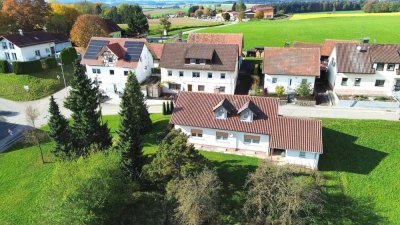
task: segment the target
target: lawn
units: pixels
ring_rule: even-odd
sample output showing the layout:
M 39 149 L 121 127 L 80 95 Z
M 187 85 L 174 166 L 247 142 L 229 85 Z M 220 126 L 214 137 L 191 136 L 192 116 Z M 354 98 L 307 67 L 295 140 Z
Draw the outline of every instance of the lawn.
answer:
M 309 42 L 321 42 L 325 39 L 340 39 L 359 40 L 364 37 L 369 37 L 371 42 L 384 43 L 398 43 L 400 39 L 400 14 L 387 14 L 387 16 L 376 16 L 342 17 L 344 16 L 310 19 L 288 20 L 269 20 L 244 22 L 233 25 L 221 27 L 209 28 L 204 29 L 198 32 L 209 33 L 244 33 L 244 49 L 250 49 L 256 46 L 270 46 L 283 47 L 286 42 L 302 41 Z M 314 14 L 320 17 L 321 14 Z M 369 14 L 359 14 L 362 15 L 371 15 Z M 343 16 L 348 14 L 339 14 Z M 305 14 L 309 16 L 313 14 Z
M 17 75 L 13 73 L 8 74 L 4 74 L 0 73 L 0 98 L 5 98 L 10 100 L 19 101 L 25 101 L 34 100 L 46 97 L 64 88 L 63 80 L 61 74 L 61 68 L 57 67 L 57 68 L 46 70 L 42 72 L 23 75 Z M 65 77 L 67 84 L 68 84 L 72 77 L 73 70 L 73 66 L 64 66 Z M 28 85 L 29 89 L 29 93 L 24 90 L 24 85 Z M 60 81 L 57 77 L 58 74 L 60 77 Z
M 398 164 L 400 160 L 400 141 L 398 137 L 400 133 L 400 122 L 324 119 L 324 153 L 321 157 L 320 167 L 328 194 L 327 199 L 327 209 L 318 224 L 400 224 L 400 214 L 398 190 L 400 186 L 400 170 Z M 43 165 L 40 161 L 40 155 L 36 148 L 18 144 L 7 152 L 0 154 L 0 224 L 36 224 L 40 222 L 40 213 L 35 211 L 35 203 L 40 195 L 43 188 L 43 181 L 49 178 L 53 169 L 53 165 L 50 150 L 53 146 L 52 141 L 43 145 L 48 163 Z M 240 217 L 241 211 L 237 209 L 243 199 L 242 189 L 246 175 L 255 169 L 260 160 L 254 158 L 202 151 L 203 155 L 210 159 L 212 164 L 217 170 L 224 185 L 222 210 L 233 218 Z M 169 117 L 158 114 L 152 114 L 153 130 L 144 139 L 144 150 L 146 154 L 152 154 L 157 150 L 158 142 L 162 136 L 168 123 Z M 104 116 L 114 136 L 118 127 L 118 116 Z
M 303 13 L 295 14 L 289 19 L 292 20 L 313 19 L 319 18 L 334 17 L 332 18 L 343 17 L 363 17 L 384 16 L 400 16 L 400 12 L 392 13 L 366 13 L 363 11 L 338 11 L 334 13 L 330 12 L 325 12 L 307 13 Z

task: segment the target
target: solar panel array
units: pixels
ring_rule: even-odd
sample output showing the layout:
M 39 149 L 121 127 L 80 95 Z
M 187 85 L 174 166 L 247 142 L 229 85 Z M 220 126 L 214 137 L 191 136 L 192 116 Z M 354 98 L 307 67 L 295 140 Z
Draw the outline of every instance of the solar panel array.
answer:
M 84 58 L 89 59 L 97 59 L 97 57 L 102 48 L 110 42 L 106 40 L 91 40 L 85 54 Z
M 139 61 L 140 57 L 144 44 L 144 42 L 138 42 L 126 41 L 124 47 L 127 48 L 127 53 L 125 56 L 125 60 L 131 61 L 135 61 L 135 62 Z

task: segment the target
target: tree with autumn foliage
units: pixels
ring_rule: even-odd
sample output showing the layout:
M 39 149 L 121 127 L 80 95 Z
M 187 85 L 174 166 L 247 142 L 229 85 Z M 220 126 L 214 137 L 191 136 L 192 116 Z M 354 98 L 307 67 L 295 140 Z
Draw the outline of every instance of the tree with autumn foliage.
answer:
M 71 39 L 77 46 L 86 48 L 89 42 L 91 37 L 107 37 L 109 33 L 106 23 L 102 18 L 96 15 L 92 15 L 86 14 L 78 17 L 76 21 L 71 30 L 70 35 Z
M 1 14 L 7 17 L 13 21 L 9 21 L 10 26 L 13 23 L 15 28 L 22 29 L 25 31 L 31 31 L 37 28 L 41 28 L 45 25 L 48 18 L 51 12 L 49 4 L 44 0 L 3 0 L 2 11 L 1 9 Z
M 66 35 L 69 35 L 72 28 L 72 27 L 77 19 L 78 16 L 80 15 L 78 11 L 73 5 L 69 4 L 51 3 L 51 7 L 52 13 L 46 25 L 47 29 L 52 32 L 62 33 Z

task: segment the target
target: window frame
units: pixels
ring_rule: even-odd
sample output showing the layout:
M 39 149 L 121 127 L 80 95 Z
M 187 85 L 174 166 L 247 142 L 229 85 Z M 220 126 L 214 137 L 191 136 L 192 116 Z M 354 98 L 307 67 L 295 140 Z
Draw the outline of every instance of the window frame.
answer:
M 213 77 L 213 73 L 212 72 L 208 72 L 207 74 L 207 78 L 210 79 L 214 78 Z
M 375 87 L 384 87 L 385 81 L 386 80 L 376 79 L 375 83 Z M 382 84 L 380 85 L 377 84 L 380 83 L 382 82 Z
M 361 86 L 361 82 L 362 78 L 356 78 L 355 77 L 354 86 Z
M 387 65 L 387 69 L 385 70 L 390 71 L 394 71 L 396 66 L 394 65 L 396 64 L 390 63 L 388 64 Z M 389 69 L 390 66 L 391 68 L 391 65 L 393 69 Z
M 199 62 L 200 65 L 206 65 L 206 59 L 200 59 Z
M 184 71 L 179 71 L 179 77 L 184 77 Z
M 130 71 L 124 71 L 124 76 L 128 76 L 129 72 Z
M 349 78 L 345 77 L 343 77 L 341 81 L 341 86 L 348 86 L 348 82 Z
M 9 48 L 11 49 L 15 49 L 15 45 L 13 43 L 9 42 Z
M 7 52 L 5 52 L 5 56 L 6 60 L 11 60 L 10 54 Z
M 219 93 L 225 93 L 225 86 L 220 86 L 219 89 Z
M 226 79 L 226 73 L 221 73 L 220 75 L 220 79 Z
M 11 53 L 12 57 L 12 60 L 17 61 L 18 60 L 17 57 L 16 53 Z
M 173 74 L 172 70 L 168 70 L 167 73 L 168 76 L 172 76 Z
M 261 140 L 261 136 L 253 135 L 245 134 L 243 137 L 243 143 L 246 145 L 256 145 L 260 144 Z
M 306 152 L 304 151 L 299 151 L 299 157 L 302 158 L 306 158 Z
M 115 75 L 115 71 L 110 69 L 109 73 L 110 71 L 110 75 Z
M 173 83 L 169 83 L 168 87 L 170 90 L 174 90 L 177 91 L 181 90 L 181 84 Z
M 40 50 L 35 50 L 35 56 L 37 56 L 41 57 L 41 55 Z
M 272 84 L 276 84 L 278 80 L 278 78 L 274 77 L 272 79 Z
M 203 138 L 203 130 L 199 129 L 191 129 L 190 133 L 191 135 L 189 136 L 196 138 Z
M 192 74 L 192 78 L 200 78 L 200 72 L 194 72 L 193 70 Z M 196 75 L 195 76 L 195 74 L 196 74 Z
M 376 70 L 377 71 L 383 71 L 384 69 L 385 64 L 383 63 L 377 63 Z M 381 69 L 380 67 L 381 65 Z
M 199 93 L 200 92 L 204 92 L 205 90 L 205 85 L 198 85 L 197 89 Z M 202 90 L 200 90 L 200 87 L 202 87 Z
M 215 137 L 216 141 L 228 141 L 229 135 L 229 133 L 228 132 L 216 131 L 216 133 Z
M 189 63 L 190 64 L 196 64 L 196 59 L 192 58 L 190 58 Z

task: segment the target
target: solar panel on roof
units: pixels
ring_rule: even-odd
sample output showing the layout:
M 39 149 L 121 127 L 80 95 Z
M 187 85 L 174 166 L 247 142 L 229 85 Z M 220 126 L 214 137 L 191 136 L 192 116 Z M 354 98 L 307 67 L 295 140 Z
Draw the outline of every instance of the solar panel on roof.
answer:
M 107 45 L 110 41 L 106 40 L 91 40 L 87 48 L 84 58 L 91 59 L 97 59 L 97 56 L 99 52 L 100 52 L 103 47 L 103 46 Z
M 125 58 L 125 60 L 135 61 L 139 61 L 140 57 L 144 44 L 143 42 L 137 42 L 127 41 L 126 43 L 125 41 L 124 47 L 127 48 L 127 53 L 124 58 Z

